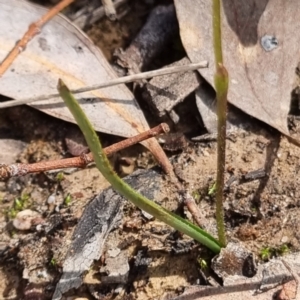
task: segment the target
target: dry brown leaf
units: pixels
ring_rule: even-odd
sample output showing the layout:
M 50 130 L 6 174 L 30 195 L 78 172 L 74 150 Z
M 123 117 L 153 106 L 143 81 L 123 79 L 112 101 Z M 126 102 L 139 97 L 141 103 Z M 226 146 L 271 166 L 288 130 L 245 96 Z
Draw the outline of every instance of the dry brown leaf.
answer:
M 117 77 L 113 70 L 106 60 L 102 53 L 83 32 L 72 24 L 60 14 L 44 26 L 40 34 L 33 39 L 8 70 L 0 79 L 0 94 L 17 99 L 57 93 L 56 85 L 60 77 L 72 89 L 93 85 L 97 83 L 108 81 Z M 129 89 L 124 85 L 110 87 L 76 96 L 97 131 L 127 137 L 132 136 L 149 129 L 148 125 L 143 114 Z M 23 35 L 31 23 L 36 21 L 46 12 L 45 8 L 20 0 L 0 0 L 0 27 L 4 29 L 0 33 L 0 61 L 4 59 L 12 47 Z M 67 121 L 74 122 L 72 115 L 59 98 L 34 103 L 31 106 L 51 115 Z M 142 143 L 149 148 L 157 158 L 163 151 L 154 138 Z
M 285 1 L 281 0 L 251 0 L 247 1 L 233 0 L 223 0 L 222 17 L 223 51 L 225 65 L 229 72 L 230 81 L 228 101 L 250 115 L 270 125 L 285 134 L 289 135 L 287 124 L 287 115 L 289 111 L 292 87 L 295 81 L 295 69 L 299 60 L 300 23 L 296 21 L 300 13 L 300 2 L 296 0 Z M 180 27 L 180 33 L 183 44 L 190 59 L 194 62 L 205 59 L 209 61 L 209 68 L 201 70 L 201 75 L 213 86 L 213 77 L 215 69 L 212 35 L 212 1 L 200 0 L 174 0 Z M 267 51 L 263 48 L 269 47 L 274 50 Z M 269 37 L 274 37 L 273 42 Z

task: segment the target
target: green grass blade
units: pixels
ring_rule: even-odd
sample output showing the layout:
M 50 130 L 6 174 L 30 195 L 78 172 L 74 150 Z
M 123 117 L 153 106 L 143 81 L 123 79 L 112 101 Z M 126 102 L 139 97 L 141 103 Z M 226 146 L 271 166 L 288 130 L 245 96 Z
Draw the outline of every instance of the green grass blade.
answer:
M 169 211 L 143 196 L 133 189 L 120 178 L 117 175 L 112 169 L 108 160 L 103 150 L 98 137 L 91 124 L 76 100 L 70 92 L 66 85 L 60 80 L 58 86 L 58 90 L 65 103 L 73 115 L 78 125 L 82 131 L 89 147 L 93 155 L 97 167 L 103 175 L 110 183 L 114 189 L 138 207 L 148 213 L 179 231 L 188 235 L 207 247 L 216 253 L 219 253 L 221 248 L 217 240 L 210 235 L 209 234 L 193 224 Z

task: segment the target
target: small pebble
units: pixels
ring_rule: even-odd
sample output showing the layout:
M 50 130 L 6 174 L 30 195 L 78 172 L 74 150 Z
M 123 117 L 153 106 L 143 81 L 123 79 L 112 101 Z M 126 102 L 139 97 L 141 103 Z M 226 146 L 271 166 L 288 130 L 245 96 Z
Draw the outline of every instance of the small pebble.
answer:
M 55 193 L 54 193 L 50 195 L 47 200 L 47 204 L 51 204 L 55 203 L 56 197 Z
M 37 232 L 41 232 L 43 228 L 42 224 L 39 224 L 36 226 L 36 230 Z
M 148 220 L 151 220 L 155 218 L 150 214 L 142 210 L 143 211 L 141 211 L 143 216 Z
M 268 35 L 264 35 L 261 39 L 261 46 L 262 46 L 264 50 L 268 52 L 273 50 L 277 48 L 278 46 L 278 41 L 276 37 L 274 36 Z
M 28 230 L 34 225 L 36 225 L 42 222 L 43 221 L 41 215 L 37 212 L 33 211 L 29 209 L 28 209 L 18 212 L 14 220 L 13 221 L 13 225 L 16 229 L 21 230 Z
M 288 243 L 290 239 L 289 238 L 288 236 L 283 236 L 281 240 L 282 243 L 284 244 Z
M 204 157 L 209 157 L 210 155 L 208 151 L 204 150 L 203 149 L 202 154 Z
M 118 285 L 118 286 L 114 291 L 115 294 L 119 294 L 123 291 L 121 290 L 124 290 L 124 286 L 122 285 Z
M 113 258 L 117 256 L 118 256 L 118 255 L 121 251 L 120 249 L 116 247 L 117 248 L 111 249 L 110 248 L 107 252 L 107 254 L 110 255 L 108 256 Z
M 135 168 L 135 160 L 131 158 L 127 157 L 121 157 L 119 160 L 119 170 L 122 175 L 126 175 L 125 176 L 130 174 L 133 173 L 133 172 Z

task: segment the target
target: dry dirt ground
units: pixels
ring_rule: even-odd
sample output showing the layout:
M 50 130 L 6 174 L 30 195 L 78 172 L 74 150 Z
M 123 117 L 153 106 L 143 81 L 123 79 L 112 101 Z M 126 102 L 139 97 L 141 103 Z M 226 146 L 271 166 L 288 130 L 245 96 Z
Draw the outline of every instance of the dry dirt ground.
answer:
M 0 263 L 0 299 L 50 299 L 61 274 L 61 268 L 75 227 L 90 199 L 109 185 L 94 166 L 81 170 L 68 170 L 62 174 L 57 172 L 29 175 L 0 182 Z M 248 250 L 253 252 L 258 263 L 263 263 L 263 259 L 300 250 L 300 226 L 298 221 L 300 216 L 299 168 L 300 149 L 271 128 L 260 122 L 244 116 L 245 122 L 227 139 L 226 158 L 226 180 L 227 184 L 225 206 L 226 230 L 228 240 L 241 242 Z M 204 275 L 202 260 L 210 261 L 212 254 L 190 239 L 176 232 L 157 220 L 149 219 L 131 204 L 126 202 L 123 217 L 118 227 L 108 236 L 108 243 L 122 243 L 122 252 L 126 254 L 130 267 L 128 281 L 119 288 L 113 285 L 101 285 L 101 271 L 106 263 L 106 254 L 95 264 L 85 276 L 83 285 L 77 291 L 72 291 L 62 299 L 169 299 L 182 293 L 186 287 L 201 283 L 206 283 L 211 274 Z M 70 157 L 65 139 L 75 137 L 69 133 L 77 131 L 76 126 L 50 117 L 29 107 L 23 106 L 0 111 L 1 150 L 8 146 L 1 162 L 32 162 Z M 191 143 L 184 150 L 169 154 L 177 175 L 186 188 L 194 197 L 205 218 L 203 226 L 215 235 L 214 196 L 208 194 L 216 176 L 216 141 Z M 142 146 L 135 146 L 114 156 L 111 160 L 117 171 L 123 175 L 131 172 L 138 167 L 145 168 L 153 166 L 153 158 Z M 183 206 L 175 188 L 166 180 L 160 187 L 158 202 L 179 214 L 192 220 L 191 216 Z M 39 213 L 40 218 L 29 231 L 19 231 L 14 228 L 12 222 L 17 212 L 26 209 L 30 209 Z M 289 123 L 292 134 L 300 140 L 300 122 L 293 118 Z M 117 138 L 102 134 L 101 138 L 106 145 L 113 143 Z M 53 224 L 48 233 L 38 230 L 40 225 L 45 223 Z M 123 160 L 133 162 L 134 168 L 122 165 Z
M 62 180 L 57 179 L 57 173 L 29 175 L 22 178 L 13 178 L 1 184 L 1 245 L 2 249 L 1 288 L 0 295 L 6 299 L 19 299 L 29 281 L 37 286 L 37 290 L 48 296 L 52 293 L 56 282 L 59 278 L 64 256 L 71 238 L 72 231 L 80 217 L 86 204 L 108 184 L 94 167 L 78 170 L 64 175 Z M 241 177 L 251 171 L 264 169 L 266 173 L 264 177 L 257 179 L 241 179 L 233 182 L 226 193 L 225 209 L 226 213 L 226 226 L 228 239 L 232 241 L 241 241 L 244 246 L 255 254 L 257 260 L 261 262 L 261 251 L 267 247 L 272 248 L 271 254 L 275 253 L 299 251 L 299 199 L 298 178 L 300 149 L 288 142 L 286 138 L 264 125 L 252 119 L 247 128 L 238 130 L 227 142 L 226 167 L 226 180 L 230 180 L 231 176 Z M 125 289 L 131 299 L 158 299 L 179 294 L 187 287 L 200 282 L 201 266 L 198 259 L 210 257 L 202 247 L 185 237 L 176 235 L 174 231 L 156 220 L 149 221 L 136 209 L 127 202 L 124 209 L 124 215 L 120 225 L 109 237 L 127 243 L 123 249 L 127 254 L 131 269 L 128 282 Z M 1 132 L 6 132 L 8 138 L 18 138 L 26 144 L 18 157 L 18 161 L 25 162 L 65 157 L 67 152 L 64 142 L 64 137 L 74 126 L 44 115 L 28 107 L 22 107 L 1 111 Z M 216 142 L 191 143 L 186 150 L 170 157 L 175 167 L 176 172 L 188 191 L 197 199 L 197 203 L 204 214 L 206 228 L 215 234 L 214 213 L 214 197 L 207 195 L 216 175 Z M 56 215 L 60 220 L 57 226 L 47 234 L 37 231 L 37 225 L 25 232 L 16 230 L 12 225 L 17 199 L 24 202 L 22 209 L 29 208 L 40 213 L 44 222 L 53 222 Z M 172 186 L 161 186 L 161 197 L 156 200 L 166 207 L 185 215 L 182 205 L 178 204 L 179 196 L 173 192 Z M 106 263 L 103 257 L 85 277 L 85 284 L 76 294 L 85 296 L 89 299 L 94 299 L 89 293 L 90 286 L 95 286 L 101 282 L 97 276 L 101 265 Z M 128 155 L 124 152 L 122 157 L 134 157 L 139 161 L 145 162 L 145 151 L 141 154 L 131 149 Z M 134 266 L 138 258 L 144 261 L 143 268 Z M 71 194 L 71 202 L 67 205 L 65 198 Z M 54 194 L 55 202 L 49 201 L 49 197 Z M 294 121 L 295 130 L 299 125 L 298 121 Z M 100 290 L 104 294 L 108 291 Z

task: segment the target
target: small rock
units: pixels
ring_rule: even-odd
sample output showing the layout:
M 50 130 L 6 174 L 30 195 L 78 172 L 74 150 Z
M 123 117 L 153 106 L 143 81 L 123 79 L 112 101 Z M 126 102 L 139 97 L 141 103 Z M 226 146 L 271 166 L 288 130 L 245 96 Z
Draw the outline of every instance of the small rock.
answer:
M 122 157 L 118 159 L 116 165 L 117 163 L 117 168 L 121 175 L 124 176 L 131 175 L 129 174 L 133 173 L 136 167 L 136 163 L 135 159 L 128 157 Z
M 227 248 L 222 248 L 221 252 L 217 257 L 213 259 L 212 263 L 212 267 L 216 274 L 225 280 L 226 277 L 235 275 L 241 276 L 252 277 L 256 274 L 257 268 L 254 259 L 253 254 L 244 248 L 241 244 L 237 243 L 228 243 Z
M 129 271 L 129 267 L 127 253 L 123 250 L 117 257 L 111 258 L 107 258 L 105 267 L 101 268 L 101 272 L 105 272 L 108 276 L 102 276 L 101 278 L 101 282 L 105 283 L 105 284 L 126 283 L 128 278 Z
M 10 164 L 15 163 L 17 158 L 19 155 L 24 149 L 26 145 L 27 144 L 23 142 L 18 140 L 10 139 L 0 139 L 0 146 L 1 150 L 0 157 L 0 163 Z
M 17 213 L 16 217 L 13 221 L 13 225 L 16 229 L 21 230 L 29 230 L 32 226 L 37 225 L 43 222 L 43 220 L 41 216 L 38 212 L 33 211 L 29 209 L 27 209 Z
M 56 199 L 56 197 L 55 193 L 54 193 L 50 195 L 47 200 L 47 204 L 54 204 Z
M 74 156 L 79 156 L 84 153 L 88 153 L 90 151 L 89 150 L 84 137 L 80 130 L 76 127 L 69 130 L 65 139 L 66 145 L 70 154 Z
M 120 294 L 124 289 L 123 285 L 119 285 L 114 291 L 115 294 Z
M 109 249 L 107 252 L 107 254 L 110 255 L 108 256 L 113 258 L 117 256 L 118 256 L 121 251 L 118 247 L 117 247 L 113 249 Z
M 290 239 L 289 238 L 288 236 L 284 236 L 281 238 L 281 242 L 284 244 L 288 243 Z
M 296 298 L 297 290 L 297 282 L 294 280 L 287 282 L 283 284 L 282 289 L 279 293 L 276 299 L 277 300 L 283 300 L 298 299 Z
M 142 210 L 143 211 L 141 211 L 143 216 L 148 220 L 151 220 L 155 218 L 150 214 Z
M 203 150 L 202 153 L 203 156 L 205 157 L 209 157 L 210 155 L 208 151 L 207 150 Z

